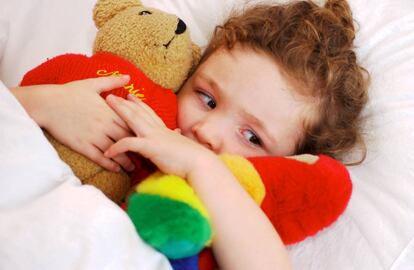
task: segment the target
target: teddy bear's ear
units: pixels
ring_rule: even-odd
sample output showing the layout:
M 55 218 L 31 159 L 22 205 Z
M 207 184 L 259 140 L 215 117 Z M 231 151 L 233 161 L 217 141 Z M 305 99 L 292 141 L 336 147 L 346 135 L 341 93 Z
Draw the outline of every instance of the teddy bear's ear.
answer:
M 98 29 L 102 27 L 106 22 L 112 18 L 117 14 L 123 10 L 129 7 L 138 6 L 142 6 L 142 3 L 138 0 L 98 0 L 96 4 L 95 5 L 93 12 L 93 17 L 95 24 Z
M 192 43 L 192 55 L 193 61 L 192 66 L 191 73 L 194 72 L 199 63 L 201 59 L 202 54 L 201 53 L 201 48 L 197 45 L 194 43 Z

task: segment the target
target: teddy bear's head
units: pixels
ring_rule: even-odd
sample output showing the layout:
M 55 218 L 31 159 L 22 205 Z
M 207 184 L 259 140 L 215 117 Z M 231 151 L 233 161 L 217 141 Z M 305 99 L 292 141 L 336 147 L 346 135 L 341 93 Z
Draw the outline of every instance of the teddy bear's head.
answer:
M 182 20 L 176 16 L 156 9 L 147 7 L 143 5 L 137 0 L 99 0 L 95 6 L 94 13 L 94 20 L 98 30 L 94 46 L 94 52 L 102 51 L 114 53 L 130 61 L 143 71 L 148 77 L 158 84 L 166 88 L 177 90 L 185 80 L 191 69 L 199 60 L 200 52 L 199 48 L 192 44 L 186 24 Z

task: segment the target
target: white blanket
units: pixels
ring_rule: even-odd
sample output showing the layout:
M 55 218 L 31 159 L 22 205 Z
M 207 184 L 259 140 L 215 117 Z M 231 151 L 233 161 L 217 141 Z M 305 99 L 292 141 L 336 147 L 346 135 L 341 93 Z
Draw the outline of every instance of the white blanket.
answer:
M 124 211 L 110 201 L 98 190 L 89 186 L 82 186 L 79 181 L 59 158 L 54 150 L 46 140 L 38 127 L 30 118 L 4 85 L 0 82 L 0 248 L 0 269 L 26 270 L 31 269 L 147 269 L 171 269 L 169 263 L 163 256 L 146 245 L 138 236 L 132 224 Z

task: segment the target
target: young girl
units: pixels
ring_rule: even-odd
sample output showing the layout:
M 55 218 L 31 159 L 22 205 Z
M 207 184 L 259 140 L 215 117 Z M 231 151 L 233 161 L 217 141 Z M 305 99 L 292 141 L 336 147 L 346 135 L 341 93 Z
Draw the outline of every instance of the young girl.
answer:
M 188 180 L 207 207 L 211 214 L 214 231 L 213 249 L 221 269 L 291 269 L 290 263 L 283 245 L 277 233 L 260 210 L 240 186 L 216 155 L 223 152 L 248 156 L 271 155 L 290 155 L 303 153 L 326 154 L 338 157 L 360 141 L 359 128 L 359 115 L 367 100 L 365 71 L 358 64 L 353 50 L 354 28 L 349 6 L 344 0 L 328 0 L 323 8 L 309 1 L 302 1 L 284 5 L 268 5 L 251 7 L 238 15 L 232 16 L 224 25 L 217 28 L 198 68 L 186 82 L 178 95 L 179 108 L 178 121 L 179 130 L 169 130 L 149 107 L 132 96 L 125 100 L 109 95 L 107 101 L 113 112 L 97 93 L 125 84 L 129 78 L 104 78 L 73 82 L 62 86 L 32 86 L 37 90 L 14 88 L 14 93 L 38 124 L 46 129 L 59 140 L 107 168 L 118 171 L 119 165 L 130 170 L 132 165 L 124 153 L 128 151 L 135 151 L 148 158 L 166 173 L 178 175 Z

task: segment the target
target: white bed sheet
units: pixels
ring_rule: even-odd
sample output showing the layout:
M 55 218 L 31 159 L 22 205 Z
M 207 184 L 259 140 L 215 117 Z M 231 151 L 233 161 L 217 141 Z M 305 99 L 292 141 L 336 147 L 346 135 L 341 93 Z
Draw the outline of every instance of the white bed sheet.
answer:
M 414 110 L 414 1 L 410 0 L 379 1 L 375 0 L 350 0 L 355 17 L 360 27 L 356 41 L 358 54 L 363 64 L 371 74 L 370 101 L 365 113 L 368 119 L 366 126 L 368 153 L 366 162 L 361 166 L 349 168 L 354 182 L 354 191 L 348 208 L 342 217 L 331 227 L 297 245 L 288 248 L 296 269 L 391 269 L 395 270 L 414 269 L 414 163 Z M 89 53 L 95 31 L 90 15 L 94 0 L 55 1 L 51 0 L 32 0 L 29 5 L 25 0 L 8 1 L 0 0 L 0 6 L 6 7 L 0 13 L 0 58 L 3 51 L 3 57 L 0 64 L 0 78 L 8 85 L 15 85 L 26 71 L 43 61 L 48 57 L 67 52 Z M 223 19 L 233 4 L 242 4 L 245 0 L 208 1 L 204 2 L 193 0 L 144 0 L 143 2 L 162 9 L 179 14 L 187 23 L 197 43 L 205 45 L 215 24 Z

